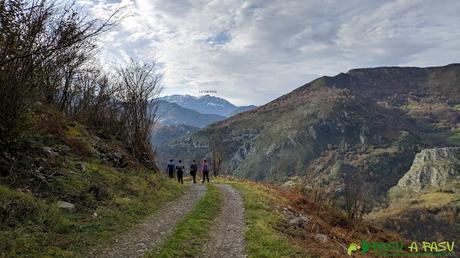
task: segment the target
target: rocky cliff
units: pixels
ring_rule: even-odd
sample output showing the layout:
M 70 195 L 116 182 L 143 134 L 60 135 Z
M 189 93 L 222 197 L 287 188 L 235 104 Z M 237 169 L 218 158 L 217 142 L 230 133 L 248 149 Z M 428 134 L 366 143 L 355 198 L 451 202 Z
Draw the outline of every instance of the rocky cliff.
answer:
M 459 242 L 460 229 L 460 148 L 456 147 L 445 147 L 443 148 L 434 148 L 424 149 L 415 156 L 413 163 L 409 171 L 401 178 L 396 186 L 390 189 L 389 193 L 390 201 L 388 206 L 381 209 L 376 209 L 371 213 L 367 215 L 368 219 L 390 230 L 396 230 L 408 238 L 415 239 L 429 239 L 433 237 L 433 232 L 436 232 L 436 239 L 451 239 Z
M 437 148 L 425 149 L 417 154 L 410 169 L 399 181 L 397 185 L 390 190 L 390 195 L 394 197 L 399 197 L 405 194 L 412 195 L 427 190 L 439 188 L 460 181 L 460 147 L 446 147 L 444 148 Z

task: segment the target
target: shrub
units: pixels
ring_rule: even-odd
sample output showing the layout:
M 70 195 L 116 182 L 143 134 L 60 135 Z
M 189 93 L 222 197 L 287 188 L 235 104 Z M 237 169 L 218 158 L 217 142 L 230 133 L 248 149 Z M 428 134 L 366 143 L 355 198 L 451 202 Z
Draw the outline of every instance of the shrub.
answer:
M 46 207 L 44 203 L 35 198 L 29 194 L 13 191 L 6 187 L 0 185 L 0 225 L 13 228 L 18 225 L 37 222 L 37 214 L 41 214 L 46 211 Z
M 73 4 L 57 8 L 56 1 L 39 1 L 7 0 L 0 3 L 0 60 L 0 121 L 0 133 L 4 144 L 15 139 L 19 136 L 27 114 L 33 108 L 37 101 L 45 101 L 59 104 L 61 110 L 65 110 L 65 105 L 69 105 L 69 95 L 77 92 L 71 87 L 75 75 L 86 62 L 95 46 L 92 39 L 110 27 L 110 20 L 103 22 L 96 20 L 89 20 L 79 15 Z

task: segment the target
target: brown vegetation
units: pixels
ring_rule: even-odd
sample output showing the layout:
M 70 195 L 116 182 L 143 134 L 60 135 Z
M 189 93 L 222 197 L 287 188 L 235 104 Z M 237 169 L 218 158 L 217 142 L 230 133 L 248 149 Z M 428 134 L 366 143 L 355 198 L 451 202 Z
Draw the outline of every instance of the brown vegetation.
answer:
M 323 204 L 322 202 L 316 202 L 313 196 L 309 194 L 303 195 L 295 191 L 287 192 L 281 192 L 274 189 L 271 191 L 276 191 L 288 201 L 288 208 L 295 213 L 302 214 L 308 218 L 309 222 L 302 228 L 297 228 L 287 223 L 278 226 L 279 229 L 292 237 L 293 240 L 305 248 L 315 257 L 345 257 L 346 249 L 350 243 L 359 243 L 361 240 L 387 242 L 401 240 L 400 236 L 394 233 L 374 226 L 364 221 L 356 222 L 355 218 L 350 218 L 350 214 L 345 213 L 339 210 Z M 327 248 L 322 244 L 315 241 L 315 234 L 324 234 L 328 236 L 330 243 Z
M 122 67 L 115 76 L 108 74 L 100 69 L 94 54 L 97 50 L 95 42 L 98 36 L 110 29 L 117 23 L 114 12 L 107 20 L 89 19 L 73 4 L 68 4 L 52 1 L 39 1 L 7 0 L 0 3 L 0 148 L 9 149 L 23 145 L 25 128 L 33 124 L 30 117 L 39 106 L 51 106 L 68 117 L 95 130 L 99 136 L 106 138 L 114 138 L 124 141 L 130 152 L 146 166 L 153 167 L 153 155 L 150 144 L 150 135 L 154 122 L 155 103 L 149 101 L 160 91 L 159 82 L 161 78 L 155 62 L 141 63 L 133 61 L 126 67 Z M 85 155 L 88 151 L 83 143 L 71 137 L 67 137 L 65 143 Z M 48 120 L 48 126 L 53 127 L 53 122 Z
M 329 258 L 342 257 L 350 257 L 346 255 L 348 246 L 352 243 L 358 243 L 362 240 L 378 242 L 383 242 L 404 241 L 403 237 L 396 233 L 373 225 L 369 221 L 363 220 L 351 227 L 350 226 L 349 215 L 345 212 L 330 205 L 327 201 L 327 195 L 324 191 L 324 189 L 314 188 L 307 192 L 302 193 L 296 189 L 292 189 L 288 191 L 284 188 L 268 184 L 257 183 L 249 180 L 230 177 L 224 177 L 227 179 L 244 182 L 246 184 L 267 192 L 276 201 L 272 203 L 271 209 L 284 213 L 284 218 L 277 224 L 273 226 L 280 232 L 289 237 L 291 241 L 304 250 L 313 257 L 325 257 Z M 289 221 L 292 216 L 295 218 L 305 217 L 306 221 L 300 223 Z M 327 236 L 326 242 L 319 242 L 315 237 L 319 234 Z M 355 253 L 355 257 L 375 257 L 370 254 L 365 255 L 359 253 Z

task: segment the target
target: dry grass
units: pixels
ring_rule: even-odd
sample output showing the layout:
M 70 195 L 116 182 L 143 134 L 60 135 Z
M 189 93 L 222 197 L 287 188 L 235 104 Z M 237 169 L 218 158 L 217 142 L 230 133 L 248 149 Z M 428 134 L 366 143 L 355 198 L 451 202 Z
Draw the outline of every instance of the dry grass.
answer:
M 277 203 L 275 209 L 286 209 L 296 214 L 306 216 L 310 221 L 303 227 L 291 225 L 287 220 L 283 220 L 275 226 L 277 231 L 286 236 L 297 246 L 305 250 L 313 257 L 347 257 L 346 250 L 350 243 L 362 240 L 383 242 L 398 241 L 402 238 L 398 234 L 376 227 L 365 221 L 360 224 L 354 229 L 349 229 L 346 215 L 342 211 L 326 205 L 322 202 L 315 202 L 313 196 L 305 196 L 301 194 L 296 190 L 286 191 L 272 185 L 255 183 L 247 180 L 231 179 L 248 184 L 267 193 L 270 198 L 272 203 Z M 318 243 L 315 239 L 315 234 L 326 234 L 330 240 L 324 244 Z
M 445 206 L 453 201 L 457 200 L 460 198 L 459 194 L 448 193 L 442 192 L 432 192 L 421 194 L 414 198 L 397 202 L 392 202 L 388 207 L 371 213 L 364 217 L 369 220 L 376 221 L 384 220 L 390 217 L 395 217 L 400 215 L 408 211 L 415 210 L 431 209 Z
M 310 221 L 304 229 L 295 231 L 290 228 L 287 224 L 279 228 L 285 228 L 285 233 L 290 234 L 293 239 L 305 248 L 316 257 L 342 257 L 346 256 L 346 249 L 350 243 L 362 240 L 387 242 L 400 240 L 400 236 L 394 233 L 376 227 L 366 222 L 360 224 L 355 228 L 350 230 L 346 215 L 341 211 L 331 207 L 325 206 L 321 203 L 317 203 L 303 196 L 296 192 L 289 192 L 287 193 L 279 192 L 279 194 L 288 200 L 292 210 L 308 217 Z M 327 244 L 327 248 L 322 244 L 318 243 L 314 240 L 315 234 L 323 234 L 327 235 L 332 243 Z

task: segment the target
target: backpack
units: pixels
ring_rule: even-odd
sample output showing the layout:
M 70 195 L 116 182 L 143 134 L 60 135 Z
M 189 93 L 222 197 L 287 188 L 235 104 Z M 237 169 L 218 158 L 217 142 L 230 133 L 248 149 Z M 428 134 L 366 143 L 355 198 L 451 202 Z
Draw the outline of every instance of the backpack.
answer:
M 197 164 L 192 164 L 190 168 L 190 170 L 196 172 L 198 168 L 197 169 Z
M 183 173 L 183 167 L 184 166 L 180 165 L 178 166 L 177 167 L 177 172 L 179 173 Z
M 203 164 L 203 170 L 204 172 L 208 172 L 208 165 L 207 164 Z
M 174 172 L 174 165 L 172 164 L 168 164 L 167 167 L 168 172 Z

